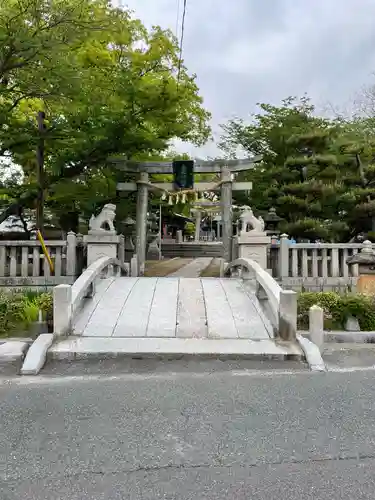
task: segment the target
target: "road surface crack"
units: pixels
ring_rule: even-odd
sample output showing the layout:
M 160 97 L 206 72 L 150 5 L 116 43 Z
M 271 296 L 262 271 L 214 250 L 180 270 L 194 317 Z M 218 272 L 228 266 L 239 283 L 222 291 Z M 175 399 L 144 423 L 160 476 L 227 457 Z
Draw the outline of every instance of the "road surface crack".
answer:
M 218 460 L 210 463 L 189 463 L 158 465 L 140 466 L 128 469 L 104 470 L 88 470 L 69 474 L 64 477 L 79 476 L 84 474 L 93 475 L 115 475 L 121 473 L 128 474 L 132 474 L 140 472 L 157 472 L 165 470 L 189 470 L 205 468 L 210 469 L 227 469 L 236 467 L 241 468 L 254 468 L 287 465 L 308 465 L 314 463 L 324 463 L 342 461 L 359 461 L 375 459 L 375 454 L 359 454 L 355 455 L 344 455 L 330 456 L 314 457 L 307 459 L 291 459 L 272 461 L 268 461 L 253 463 L 234 462 L 229 464 Z
M 234 462 L 230 463 L 223 463 L 223 461 L 217 459 L 210 463 L 206 462 L 198 463 L 186 463 L 176 464 L 172 463 L 163 465 L 151 465 L 139 466 L 131 468 L 101 469 L 87 469 L 67 471 L 61 474 L 36 474 L 31 476 L 30 480 L 57 479 L 62 478 L 66 479 L 73 478 L 78 478 L 84 476 L 114 476 L 120 474 L 127 475 L 141 473 L 154 473 L 171 470 L 169 471 L 204 469 L 231 469 L 235 468 L 248 469 L 294 465 L 305 465 L 330 463 L 340 461 L 346 462 L 353 461 L 375 460 L 375 454 L 358 454 L 356 455 L 319 456 L 306 459 L 291 459 L 268 461 L 253 463 Z M 0 474 L 1 481 L 13 481 L 18 480 L 21 478 L 12 476 L 12 474 Z

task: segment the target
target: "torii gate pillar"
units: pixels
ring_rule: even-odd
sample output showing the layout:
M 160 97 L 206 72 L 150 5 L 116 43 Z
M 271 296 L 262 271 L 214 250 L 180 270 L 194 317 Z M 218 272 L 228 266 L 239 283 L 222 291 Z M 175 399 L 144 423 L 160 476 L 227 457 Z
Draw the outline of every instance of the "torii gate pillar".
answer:
M 232 258 L 232 221 L 232 179 L 230 170 L 224 165 L 221 170 L 221 206 L 222 228 L 223 259 L 227 262 L 231 262 Z
M 147 172 L 140 172 L 137 184 L 137 200 L 136 223 L 136 240 L 135 251 L 137 258 L 138 270 L 139 276 L 143 276 L 146 256 L 147 238 L 147 222 L 148 200 L 148 187 L 149 177 Z

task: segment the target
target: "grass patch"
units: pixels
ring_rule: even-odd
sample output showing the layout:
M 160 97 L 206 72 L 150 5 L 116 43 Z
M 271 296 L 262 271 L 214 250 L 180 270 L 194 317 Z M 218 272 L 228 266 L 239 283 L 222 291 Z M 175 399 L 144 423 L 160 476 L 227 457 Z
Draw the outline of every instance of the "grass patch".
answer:
M 53 306 L 53 301 L 52 294 L 48 293 L 39 293 L 31 291 L 23 292 L 0 292 L 0 338 L 4 338 L 10 336 L 24 335 L 30 328 L 32 324 L 38 320 L 40 310 L 42 311 L 43 319 L 45 319 L 52 314 Z
M 219 278 L 220 276 L 220 260 L 215 258 L 213 259 L 212 259 L 209 265 L 200 273 L 200 277 L 215 277 Z
M 149 277 L 164 277 L 170 274 L 175 272 L 193 260 L 194 259 L 179 258 L 174 259 L 167 259 L 159 261 L 146 261 L 145 267 L 145 271 L 144 276 Z

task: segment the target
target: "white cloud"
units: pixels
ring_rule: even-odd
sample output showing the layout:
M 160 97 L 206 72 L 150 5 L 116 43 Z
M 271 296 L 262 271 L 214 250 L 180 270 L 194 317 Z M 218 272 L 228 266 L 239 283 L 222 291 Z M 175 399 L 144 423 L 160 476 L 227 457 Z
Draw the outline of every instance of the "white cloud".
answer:
M 329 101 L 339 106 L 347 103 L 375 71 L 375 0 L 234 0 L 230 2 L 211 0 L 187 0 L 187 11 L 185 31 L 184 60 L 190 72 L 195 73 L 206 105 L 213 114 L 212 124 L 217 137 L 219 130 L 218 125 L 235 115 L 245 118 L 256 109 L 256 102 L 278 103 L 281 99 L 290 95 L 301 95 L 307 92 L 319 106 Z M 179 1 L 181 14 L 182 0 L 127 0 L 122 4 L 127 4 L 148 27 L 157 24 L 176 31 L 177 7 Z M 200 151 L 211 156 L 217 151 L 213 144 L 209 144 Z

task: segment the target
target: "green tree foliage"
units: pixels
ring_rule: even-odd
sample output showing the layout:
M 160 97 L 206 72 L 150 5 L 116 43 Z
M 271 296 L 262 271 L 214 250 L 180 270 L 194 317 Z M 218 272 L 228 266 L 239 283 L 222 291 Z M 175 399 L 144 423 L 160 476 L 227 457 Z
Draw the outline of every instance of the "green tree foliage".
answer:
M 40 110 L 46 111 L 45 149 L 45 183 L 47 203 L 55 210 L 58 205 L 61 213 L 90 211 L 96 204 L 116 200 L 116 185 L 119 175 L 107 161 L 109 155 L 124 155 L 128 158 L 141 154 L 154 155 L 167 149 L 171 139 L 178 138 L 198 144 L 205 143 L 209 134 L 209 114 L 203 107 L 194 76 L 190 76 L 183 65 L 177 82 L 178 52 L 177 41 L 170 32 L 156 27 L 149 32 L 129 11 L 113 7 L 107 0 L 0 0 L 0 152 L 22 167 L 24 176 L 22 204 L 30 204 L 35 197 L 36 169 L 35 152 L 39 137 L 36 125 L 36 113 Z
M 282 229 L 292 236 L 299 238 L 334 240 L 346 240 L 358 232 L 371 229 L 371 214 L 375 215 L 375 192 L 372 186 L 374 168 L 371 164 L 374 148 L 369 136 L 364 134 L 365 123 L 362 121 L 346 123 L 341 120 L 331 120 L 319 117 L 314 114 L 314 108 L 308 98 L 297 99 L 290 98 L 283 101 L 281 106 L 260 105 L 260 113 L 253 116 L 252 122 L 248 125 L 242 121 L 234 120 L 225 125 L 222 147 L 227 154 L 232 154 L 239 146 L 249 154 L 263 154 L 263 161 L 251 171 L 241 174 L 240 178 L 253 181 L 253 188 L 249 197 L 235 194 L 237 203 L 253 205 L 256 210 L 263 212 L 274 206 L 285 222 Z M 362 155 L 363 160 L 361 169 L 358 163 Z

